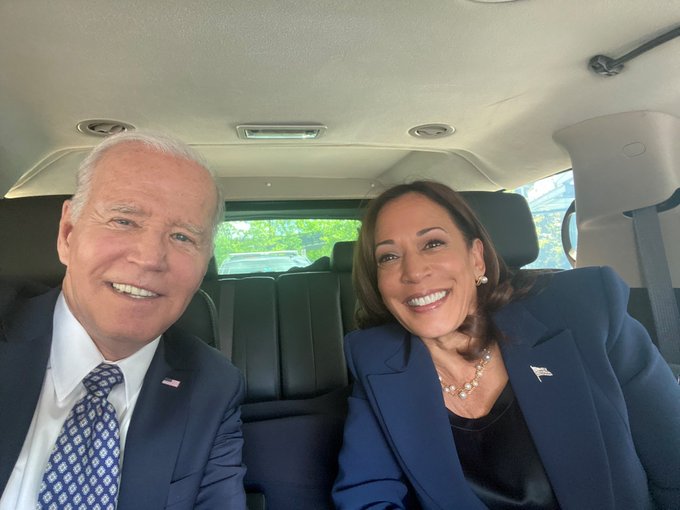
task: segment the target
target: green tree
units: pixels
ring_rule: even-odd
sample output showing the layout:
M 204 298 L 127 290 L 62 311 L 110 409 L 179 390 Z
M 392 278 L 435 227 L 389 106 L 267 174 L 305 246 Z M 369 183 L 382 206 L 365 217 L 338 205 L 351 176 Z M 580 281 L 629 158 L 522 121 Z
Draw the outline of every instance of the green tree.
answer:
M 316 219 L 271 219 L 267 220 L 233 221 L 224 222 L 219 226 L 215 241 L 215 258 L 218 266 L 233 253 L 266 252 L 288 250 L 294 250 L 312 261 L 324 256 L 330 255 L 333 246 L 336 242 L 356 239 L 360 222 L 356 220 Z

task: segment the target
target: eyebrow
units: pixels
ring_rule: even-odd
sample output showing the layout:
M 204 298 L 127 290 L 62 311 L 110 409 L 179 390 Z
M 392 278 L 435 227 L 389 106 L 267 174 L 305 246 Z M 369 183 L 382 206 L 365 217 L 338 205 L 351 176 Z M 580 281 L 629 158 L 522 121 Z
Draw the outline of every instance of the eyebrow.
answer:
M 173 224 L 173 226 L 183 228 L 189 231 L 195 235 L 200 236 L 204 235 L 204 234 L 206 230 L 200 227 L 193 224 L 185 223 L 175 223 L 177 224 Z
M 443 232 L 448 233 L 444 228 L 437 226 L 433 226 L 431 227 L 427 227 L 416 232 L 416 237 L 420 237 L 434 230 L 440 230 Z M 383 245 L 393 245 L 395 240 L 389 239 L 382 241 L 376 243 L 374 249 L 376 249 Z
M 109 208 L 109 211 L 117 212 L 139 217 L 148 216 L 142 209 L 136 206 L 127 204 L 115 204 Z M 179 222 L 173 222 L 171 226 L 185 229 L 197 236 L 203 236 L 207 230 L 191 223 Z
M 114 204 L 106 209 L 113 212 L 118 212 L 137 216 L 141 216 L 145 215 L 142 209 L 136 206 L 128 204 Z

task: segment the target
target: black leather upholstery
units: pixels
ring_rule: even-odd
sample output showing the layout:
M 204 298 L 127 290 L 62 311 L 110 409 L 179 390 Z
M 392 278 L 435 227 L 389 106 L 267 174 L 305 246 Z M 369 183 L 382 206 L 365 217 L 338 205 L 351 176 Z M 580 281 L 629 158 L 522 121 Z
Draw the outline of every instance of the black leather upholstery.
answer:
M 340 286 L 336 275 L 330 272 L 282 274 L 277 280 L 280 332 L 282 375 L 282 389 L 284 398 L 302 398 L 316 396 L 338 388 L 347 384 L 347 374 L 343 351 L 343 331 L 340 304 Z
M 52 196 L 32 197 L 0 200 L 0 278 L 18 278 L 40 282 L 53 287 L 61 283 L 66 269 L 59 260 L 57 250 L 58 227 L 63 203 L 69 196 Z
M 531 212 L 525 198 L 517 193 L 487 192 L 475 192 L 469 191 L 460 193 L 474 211 L 489 234 L 498 253 L 510 268 L 520 268 L 536 260 L 539 252 L 539 248 L 535 226 Z
M 337 242 L 333 247 L 330 266 L 333 273 L 337 275 L 340 288 L 341 311 L 344 335 L 356 329 L 355 318 L 356 298 L 354 292 L 352 281 L 352 270 L 355 242 L 351 241 Z

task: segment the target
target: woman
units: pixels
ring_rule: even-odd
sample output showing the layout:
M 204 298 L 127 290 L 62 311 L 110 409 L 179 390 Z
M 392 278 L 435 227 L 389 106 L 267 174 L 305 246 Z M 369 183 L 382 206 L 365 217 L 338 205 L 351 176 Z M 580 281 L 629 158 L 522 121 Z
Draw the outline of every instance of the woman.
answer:
M 642 326 L 626 314 L 627 288 L 610 268 L 587 268 L 541 276 L 531 285 L 521 272 L 513 276 L 497 256 L 486 231 L 460 196 L 443 184 L 421 181 L 389 189 L 371 203 L 361 230 L 355 256 L 354 282 L 359 304 L 357 316 L 361 329 L 346 338 L 346 357 L 355 380 L 333 496 L 339 509 L 413 508 L 436 509 L 617 509 L 680 508 L 680 388 Z

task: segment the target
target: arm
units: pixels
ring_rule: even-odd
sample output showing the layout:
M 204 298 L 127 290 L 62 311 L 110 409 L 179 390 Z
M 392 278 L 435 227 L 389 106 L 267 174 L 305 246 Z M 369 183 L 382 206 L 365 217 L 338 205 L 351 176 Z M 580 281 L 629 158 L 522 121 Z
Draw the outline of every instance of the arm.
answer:
M 345 509 L 390 510 L 414 508 L 415 504 L 403 474 L 384 436 L 378 421 L 368 401 L 362 381 L 357 375 L 351 348 L 351 337 L 346 340 L 345 348 L 348 365 L 354 380 L 352 395 L 348 399 L 349 408 L 345 428 L 343 445 L 339 455 L 339 473 L 333 489 L 333 497 L 336 507 L 340 510 Z
M 242 462 L 243 437 L 241 427 L 240 406 L 245 394 L 243 377 L 239 374 L 237 388 L 232 397 L 222 418 L 221 423 L 215 435 L 212 446 L 196 500 L 194 508 L 198 509 L 213 510 L 219 508 L 227 508 L 237 510 L 246 509 L 243 481 L 246 469 Z
M 646 471 L 652 496 L 660 509 L 680 509 L 680 438 L 680 388 L 667 365 L 650 339 L 645 329 L 626 312 L 627 290 L 622 281 L 609 268 L 604 268 L 601 273 L 612 313 L 609 339 L 607 347 L 610 360 L 622 389 L 627 407 L 633 440 L 641 462 Z

